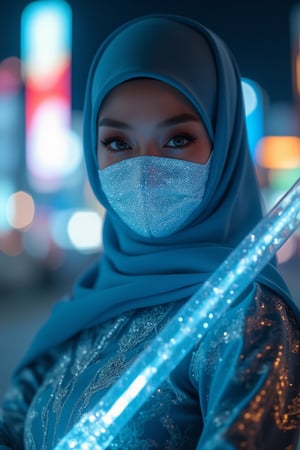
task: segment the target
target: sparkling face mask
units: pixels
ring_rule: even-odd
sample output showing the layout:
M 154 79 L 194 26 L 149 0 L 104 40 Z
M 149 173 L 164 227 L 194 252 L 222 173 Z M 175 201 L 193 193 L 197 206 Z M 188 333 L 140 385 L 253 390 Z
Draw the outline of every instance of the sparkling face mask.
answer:
M 199 206 L 204 194 L 209 172 L 210 158 L 206 164 L 201 164 L 177 159 L 152 156 L 142 156 L 123 160 L 98 171 L 102 188 L 110 205 L 122 220 L 135 232 L 144 237 L 164 237 L 176 232 Z

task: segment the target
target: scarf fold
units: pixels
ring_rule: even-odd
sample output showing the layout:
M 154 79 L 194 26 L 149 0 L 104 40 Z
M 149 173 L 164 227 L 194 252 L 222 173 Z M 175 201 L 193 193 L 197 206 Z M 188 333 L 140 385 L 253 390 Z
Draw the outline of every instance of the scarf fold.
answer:
M 85 329 L 131 310 L 189 298 L 216 269 L 236 246 L 262 217 L 261 200 L 253 166 L 248 149 L 240 75 L 235 62 L 222 40 L 208 29 L 192 19 L 175 15 L 146 15 L 126 23 L 110 34 L 100 47 L 93 60 L 88 77 L 84 108 L 83 137 L 86 166 L 90 183 L 98 200 L 107 208 L 103 230 L 103 253 L 98 261 L 81 276 L 75 285 L 71 296 L 55 305 L 52 315 L 39 332 L 19 367 L 23 367 L 48 350 Z M 99 183 L 97 155 L 97 115 L 106 94 L 117 85 L 127 80 L 140 77 L 152 78 L 168 83 L 186 96 L 197 110 L 202 119 L 213 142 L 213 150 L 209 177 L 204 198 L 199 208 L 184 227 L 166 238 L 142 238 L 129 229 L 110 208 Z M 299 314 L 285 284 L 277 270 L 274 260 L 263 269 L 257 280 L 275 291 Z

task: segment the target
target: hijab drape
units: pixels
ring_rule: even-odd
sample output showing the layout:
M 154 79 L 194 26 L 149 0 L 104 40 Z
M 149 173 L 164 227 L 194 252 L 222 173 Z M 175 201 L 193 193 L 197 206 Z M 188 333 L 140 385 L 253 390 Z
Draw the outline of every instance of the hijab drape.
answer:
M 40 331 L 24 359 L 24 365 L 50 348 L 90 326 L 101 323 L 126 311 L 189 298 L 216 269 L 234 248 L 262 217 L 261 201 L 253 166 L 248 149 L 240 75 L 235 62 L 222 40 L 209 30 L 192 19 L 173 15 L 151 15 L 135 19 L 123 25 L 108 36 L 99 49 L 91 65 L 86 89 L 83 130 L 85 159 L 90 183 L 98 200 L 107 208 L 103 232 L 103 253 L 99 260 L 81 276 L 75 285 L 71 297 L 55 305 L 52 315 Z M 127 80 L 142 77 L 154 78 L 170 84 L 186 96 L 199 113 L 213 142 L 213 149 L 210 172 L 205 195 L 200 207 L 191 218 L 178 232 L 165 238 L 142 238 L 129 229 L 111 210 L 102 191 L 98 177 L 97 146 L 97 116 L 105 95 L 117 85 Z M 256 280 L 276 291 L 296 311 L 287 289 L 273 262 L 267 265 Z

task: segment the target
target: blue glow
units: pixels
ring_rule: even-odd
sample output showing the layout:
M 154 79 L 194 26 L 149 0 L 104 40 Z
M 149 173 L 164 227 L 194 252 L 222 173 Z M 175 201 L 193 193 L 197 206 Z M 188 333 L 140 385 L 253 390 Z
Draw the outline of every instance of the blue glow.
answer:
M 23 111 L 23 107 L 22 98 L 18 92 L 7 92 L 0 94 L 0 133 L 1 137 L 0 154 L 0 177 L 3 173 L 8 174 L 12 174 L 17 171 L 20 157 L 23 149 L 22 142 L 22 131 L 23 119 L 22 115 Z
M 21 42 L 22 44 L 22 58 L 34 65 L 33 70 L 42 70 L 45 74 L 53 64 L 53 60 L 63 53 L 69 53 L 71 46 L 71 9 L 68 3 L 64 1 L 55 0 L 53 1 L 35 1 L 27 5 L 22 14 Z
M 50 230 L 51 236 L 56 245 L 60 248 L 69 250 L 74 248 L 70 241 L 68 233 L 68 223 L 74 211 L 73 209 L 68 209 L 61 211 L 53 211 L 49 220 Z
M 11 180 L 12 179 L 8 178 L 2 176 L 0 179 L 0 235 L 2 233 L 1 232 L 5 232 L 11 229 L 11 227 L 8 222 L 7 217 L 7 208 L 8 200 L 13 193 L 15 189 L 14 190 L 14 185 Z
M 248 137 L 248 141 L 251 155 L 254 160 L 255 158 L 255 149 L 258 142 L 264 135 L 264 119 L 263 102 L 263 98 L 262 91 L 258 84 L 252 80 L 246 78 L 242 78 L 242 87 L 245 106 L 246 124 Z

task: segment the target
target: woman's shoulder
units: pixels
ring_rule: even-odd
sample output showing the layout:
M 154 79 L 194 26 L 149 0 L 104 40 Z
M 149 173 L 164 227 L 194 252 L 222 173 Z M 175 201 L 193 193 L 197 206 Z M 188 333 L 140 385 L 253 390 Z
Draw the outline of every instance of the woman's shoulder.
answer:
M 293 328 L 299 331 L 300 329 L 300 325 L 295 314 L 296 304 L 294 308 L 279 294 L 270 288 L 260 283 L 255 283 L 256 287 L 255 294 L 246 309 L 247 315 L 247 322 L 251 322 L 255 326 L 260 328 L 267 324 L 271 325 L 274 321 L 279 322 L 284 327 Z M 268 322 L 264 323 L 264 318 Z
M 227 310 L 207 333 L 203 339 L 196 344 L 193 350 L 191 361 L 192 372 L 197 372 L 199 368 L 199 361 L 206 361 L 206 369 L 213 368 L 227 354 L 235 354 L 238 359 L 242 355 L 252 353 L 256 358 L 262 348 L 270 355 L 277 352 L 279 348 L 284 347 L 294 354 L 300 354 L 300 327 L 293 311 L 282 297 L 271 289 L 259 283 L 255 283 L 239 298 L 237 303 Z

